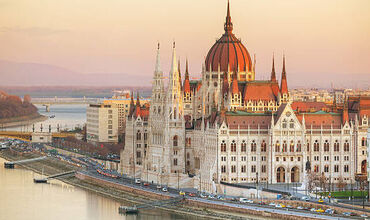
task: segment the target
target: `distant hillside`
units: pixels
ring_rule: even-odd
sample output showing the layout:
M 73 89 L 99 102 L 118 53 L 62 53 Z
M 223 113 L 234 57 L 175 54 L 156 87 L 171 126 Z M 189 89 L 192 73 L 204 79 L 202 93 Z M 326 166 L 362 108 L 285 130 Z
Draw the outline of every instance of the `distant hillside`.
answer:
M 6 93 L 2 91 L 0 91 L 0 119 L 6 119 L 18 117 L 29 116 L 33 116 L 38 115 L 38 113 L 37 109 L 34 105 L 30 103 L 31 99 L 27 94 L 26 96 L 25 94 L 23 102 L 20 97 L 13 95 L 9 95 Z
M 143 77 L 120 73 L 98 73 L 84 74 L 76 72 L 60 67 L 46 64 L 32 63 L 24 63 L 0 60 L 0 86 L 109 86 L 118 86 L 141 85 L 145 84 L 150 85 L 150 82 L 147 77 Z

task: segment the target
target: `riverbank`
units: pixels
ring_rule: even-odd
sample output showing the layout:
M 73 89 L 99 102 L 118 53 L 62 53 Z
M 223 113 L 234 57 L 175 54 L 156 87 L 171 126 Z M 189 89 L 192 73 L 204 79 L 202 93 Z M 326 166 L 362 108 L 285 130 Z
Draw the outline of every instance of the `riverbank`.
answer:
M 84 180 L 74 177 L 62 177 L 57 179 L 66 183 L 89 191 L 94 192 L 119 202 L 128 202 L 134 204 L 141 204 L 160 199 L 165 199 L 158 197 L 153 199 L 153 196 L 138 194 L 135 192 L 125 191 L 99 183 L 95 181 Z M 227 211 L 220 210 L 216 210 L 211 207 L 207 208 L 203 207 L 193 207 L 186 204 L 185 205 L 170 207 L 159 207 L 157 208 L 167 212 L 179 214 L 185 216 L 194 217 L 197 219 L 266 219 L 266 217 L 256 215 L 256 216 L 244 213 L 231 213 Z M 49 158 L 28 164 L 21 165 L 25 168 L 28 169 L 40 174 L 43 170 L 44 175 L 51 175 L 72 170 L 79 171 L 79 168 L 54 158 Z M 10 150 L 6 150 L 4 151 L 0 151 L 0 157 L 10 161 L 39 157 L 39 154 L 31 153 L 21 153 Z
M 17 127 L 22 126 L 29 125 L 47 120 L 48 118 L 47 116 L 41 115 L 37 113 L 34 114 L 26 116 L 16 117 L 1 119 L 0 120 L 0 127 L 2 128 L 6 128 Z

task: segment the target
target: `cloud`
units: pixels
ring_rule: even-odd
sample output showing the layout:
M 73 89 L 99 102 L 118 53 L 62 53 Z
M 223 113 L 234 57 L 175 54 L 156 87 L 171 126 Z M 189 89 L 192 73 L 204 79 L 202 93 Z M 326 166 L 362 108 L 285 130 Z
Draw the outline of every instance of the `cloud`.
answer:
M 50 28 L 44 27 L 29 27 L 25 28 L 21 27 L 0 27 L 0 33 L 19 33 L 37 36 L 44 36 L 58 34 L 62 33 L 69 32 L 69 30 L 57 29 Z

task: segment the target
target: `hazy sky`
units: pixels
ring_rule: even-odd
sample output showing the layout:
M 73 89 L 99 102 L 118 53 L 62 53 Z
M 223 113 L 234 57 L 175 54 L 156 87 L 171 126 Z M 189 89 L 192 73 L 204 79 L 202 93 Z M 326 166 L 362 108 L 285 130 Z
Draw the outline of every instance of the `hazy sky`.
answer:
M 0 59 L 21 62 L 31 62 L 55 65 L 83 73 L 115 73 L 143 75 L 148 76 L 148 81 L 143 83 L 149 84 L 154 69 L 156 44 L 161 43 L 162 68 L 168 75 L 172 41 L 176 40 L 177 54 L 182 59 L 182 67 L 185 67 L 185 60 L 188 56 L 191 74 L 199 74 L 204 57 L 217 38 L 221 36 L 226 13 L 227 0 L 59 0 L 0 0 Z M 349 82 L 369 85 L 370 78 L 370 0 L 231 0 L 231 14 L 236 36 L 240 38 L 251 54 L 257 54 L 256 78 L 261 79 L 270 75 L 272 53 L 275 52 L 278 72 L 280 78 L 282 52 L 286 53 L 288 82 L 291 87 L 332 81 L 338 86 L 345 85 Z

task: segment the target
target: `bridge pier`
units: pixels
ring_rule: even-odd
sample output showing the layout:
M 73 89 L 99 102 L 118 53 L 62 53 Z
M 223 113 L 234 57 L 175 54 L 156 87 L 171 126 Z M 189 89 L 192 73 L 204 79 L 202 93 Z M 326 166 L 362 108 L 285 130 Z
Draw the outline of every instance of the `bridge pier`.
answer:
M 50 104 L 44 104 L 42 105 L 46 107 L 46 112 L 50 112 Z

